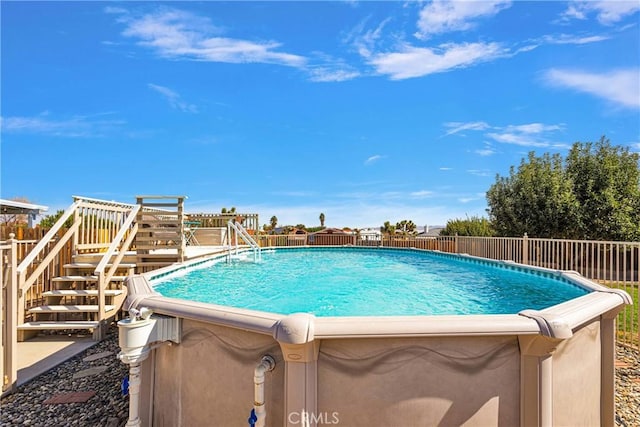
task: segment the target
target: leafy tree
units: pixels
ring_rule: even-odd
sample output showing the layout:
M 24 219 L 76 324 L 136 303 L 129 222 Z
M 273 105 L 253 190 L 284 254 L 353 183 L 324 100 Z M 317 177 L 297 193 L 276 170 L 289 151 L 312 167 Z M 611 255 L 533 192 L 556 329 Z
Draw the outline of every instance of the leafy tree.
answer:
M 629 152 L 628 148 L 614 147 L 603 137 L 598 143 L 575 143 L 564 162 L 559 154 L 551 155 L 547 153 L 538 158 L 532 151 L 527 160 L 523 159 L 517 171 L 512 167 L 508 177 L 497 176 L 496 181 L 487 192 L 488 214 L 497 234 L 503 236 L 519 236 L 526 233 L 533 237 L 632 240 L 640 238 L 640 183 L 639 154 Z
M 295 227 L 296 229 L 301 230 L 306 230 L 306 226 L 303 224 L 297 224 Z
M 227 209 L 228 208 L 224 207 L 221 209 L 221 213 L 223 214 L 226 214 L 227 213 Z
M 487 218 L 474 216 L 463 219 L 457 219 L 449 220 L 440 234 L 446 236 L 451 236 L 455 235 L 464 236 L 476 236 L 489 237 L 495 234 L 491 223 Z
M 414 234 L 417 227 L 415 223 L 412 222 L 414 221 L 408 220 L 403 220 L 395 224 L 395 230 L 401 230 L 403 234 Z
M 325 221 L 325 215 L 324 213 L 320 213 L 319 218 L 321 227 L 324 227 Z
M 580 205 L 577 221 L 581 236 L 588 239 L 605 240 L 630 240 L 637 241 L 640 237 L 640 181 L 639 154 L 630 152 L 628 147 L 611 146 L 610 141 L 602 137 L 597 143 L 574 144 L 567 157 L 566 166 L 568 177 L 572 180 L 575 197 Z
M 58 210 L 55 214 L 46 216 L 41 220 L 39 224 L 41 228 L 49 229 L 53 227 L 60 217 L 64 214 L 65 210 Z M 74 219 L 72 215 L 71 217 L 66 220 L 63 226 L 65 228 L 70 228 L 73 224 Z
M 390 223 L 389 221 L 385 221 L 383 225 L 383 226 L 380 227 L 380 231 L 385 234 L 393 234 L 395 231 L 395 226 Z
M 525 233 L 538 237 L 556 237 L 569 238 L 575 236 L 575 221 L 579 206 L 573 193 L 571 183 L 564 170 L 561 156 L 557 154 L 551 156 L 548 152 L 537 158 L 534 152 L 529 152 L 528 161 L 523 159 L 517 171 L 512 166 L 509 177 L 497 177 L 496 182 L 487 193 L 489 208 L 489 216 L 499 236 L 519 236 Z

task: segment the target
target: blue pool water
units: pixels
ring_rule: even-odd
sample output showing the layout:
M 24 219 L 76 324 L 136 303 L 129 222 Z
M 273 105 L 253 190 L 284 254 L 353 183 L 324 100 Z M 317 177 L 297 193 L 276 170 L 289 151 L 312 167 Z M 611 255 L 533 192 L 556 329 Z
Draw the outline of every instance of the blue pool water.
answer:
M 427 252 L 380 249 L 322 249 L 280 250 L 262 255 L 262 263 L 248 261 L 218 262 L 209 267 L 190 271 L 185 274 L 154 282 L 156 290 L 165 296 L 221 305 L 286 314 L 305 312 L 320 316 L 357 316 L 475 314 L 513 314 L 525 309 L 542 309 L 584 295 L 587 291 L 566 281 L 517 269 L 508 269 L 486 263 L 474 263 L 465 260 Z

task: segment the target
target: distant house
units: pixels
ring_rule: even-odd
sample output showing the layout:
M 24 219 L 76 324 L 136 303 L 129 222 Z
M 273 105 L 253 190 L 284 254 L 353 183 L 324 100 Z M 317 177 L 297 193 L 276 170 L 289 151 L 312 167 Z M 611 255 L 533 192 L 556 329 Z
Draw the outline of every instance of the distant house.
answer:
M 311 233 L 311 235 L 336 235 L 334 234 L 341 235 L 345 235 L 352 234 L 344 231 L 345 230 L 334 228 L 325 228 L 325 229 L 318 231 L 314 233 Z
M 354 234 L 337 228 L 327 228 L 308 235 L 308 243 L 314 245 L 335 245 L 354 244 L 355 239 Z
M 446 227 L 440 226 L 425 226 L 423 230 L 423 231 L 418 234 L 417 234 L 416 238 L 431 239 L 435 238 L 439 236 L 440 236 L 441 231 Z
M 370 241 L 380 241 L 382 238 L 382 233 L 379 228 L 365 228 L 360 231 L 360 236 L 361 240 Z

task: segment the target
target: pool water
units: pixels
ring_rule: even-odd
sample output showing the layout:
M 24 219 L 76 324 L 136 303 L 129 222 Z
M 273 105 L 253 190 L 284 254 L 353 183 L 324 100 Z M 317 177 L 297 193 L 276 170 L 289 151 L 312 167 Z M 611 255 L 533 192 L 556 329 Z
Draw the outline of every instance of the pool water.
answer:
M 154 282 L 154 288 L 164 296 L 235 307 L 285 314 L 304 312 L 320 316 L 363 316 L 513 314 L 525 309 L 543 309 L 586 294 L 588 291 L 570 283 L 547 275 L 534 274 L 522 269 L 509 269 L 487 263 L 473 263 L 466 260 L 428 252 L 385 249 L 286 249 L 263 253 L 262 262 L 254 263 L 251 255 L 247 261 L 218 262 L 206 268 L 194 269 L 180 276 L 173 276 Z

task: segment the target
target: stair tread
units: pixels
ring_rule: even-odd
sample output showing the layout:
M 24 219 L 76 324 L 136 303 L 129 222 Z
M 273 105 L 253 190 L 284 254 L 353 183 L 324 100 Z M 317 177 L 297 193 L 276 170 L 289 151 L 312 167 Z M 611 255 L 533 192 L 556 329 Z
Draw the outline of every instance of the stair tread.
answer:
M 38 321 L 34 322 L 27 322 L 23 324 L 17 326 L 17 330 L 42 329 L 90 329 L 97 328 L 101 322 L 98 321 Z
M 72 263 L 63 265 L 65 269 L 70 268 L 84 269 L 87 268 L 96 268 L 98 263 L 84 262 L 80 262 L 76 263 Z M 118 268 L 135 268 L 137 264 L 133 263 L 120 263 Z M 108 262 L 107 266 L 110 267 L 114 264 Z
M 138 258 L 138 262 L 137 263 L 139 264 L 141 257 L 142 259 L 147 258 L 177 258 L 179 254 L 175 253 L 152 253 L 150 254 L 139 254 L 137 258 Z M 176 249 L 174 248 L 168 248 L 171 249 Z
M 65 281 L 96 281 L 99 277 L 92 275 L 88 276 L 74 275 L 70 275 L 68 276 L 61 276 L 53 278 L 52 281 L 56 282 Z M 128 276 L 112 276 L 111 281 L 124 281 Z
M 98 296 L 98 290 L 76 290 L 70 289 L 68 290 L 57 290 L 47 291 L 42 293 L 43 296 Z M 123 290 L 109 289 L 105 291 L 105 296 L 114 296 L 122 294 Z
M 42 313 L 65 312 L 98 312 L 99 308 L 98 305 L 42 305 L 44 306 L 33 307 L 28 310 L 31 313 Z M 105 311 L 111 311 L 115 309 L 115 305 L 105 305 Z

